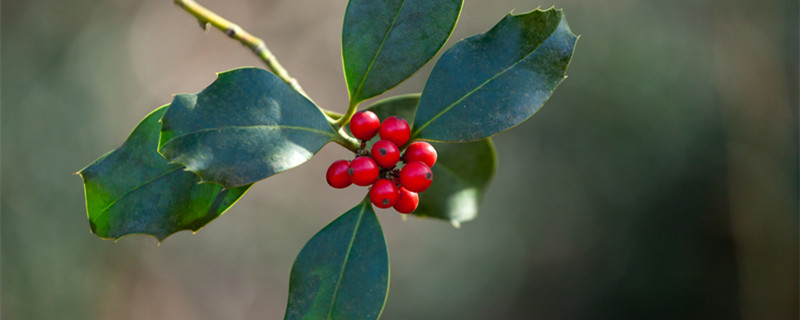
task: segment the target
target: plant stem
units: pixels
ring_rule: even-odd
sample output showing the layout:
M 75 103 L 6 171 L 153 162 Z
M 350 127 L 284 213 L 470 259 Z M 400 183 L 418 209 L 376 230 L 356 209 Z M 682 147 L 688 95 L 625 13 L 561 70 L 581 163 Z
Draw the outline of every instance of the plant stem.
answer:
M 354 152 L 355 152 L 361 147 L 361 143 L 356 139 L 347 134 L 343 128 L 339 128 L 337 138 L 333 140 L 335 142 Z
M 291 77 L 268 48 L 263 40 L 251 34 L 240 27 L 236 24 L 222 17 L 192 0 L 174 0 L 174 3 L 195 17 L 199 22 L 204 31 L 209 24 L 221 31 L 229 37 L 238 41 L 252 50 L 266 65 L 272 72 L 283 80 L 303 96 L 308 97 L 307 93 L 302 89 L 297 80 Z M 343 115 L 339 113 L 322 108 L 320 108 L 325 116 L 327 121 L 337 129 L 340 137 L 334 141 L 351 150 L 356 151 L 360 146 L 359 142 L 342 130 L 341 127 L 347 124 L 355 111 L 357 103 L 354 106 L 351 101 L 351 105 L 348 109 L 347 113 Z
M 280 64 L 277 59 L 267 47 L 264 41 L 246 31 L 237 25 L 195 2 L 194 0 L 174 0 L 174 3 L 198 19 L 202 28 L 205 30 L 208 24 L 218 29 L 231 38 L 237 40 L 252 50 L 267 66 L 273 73 L 282 79 L 304 96 L 308 96 L 301 87 L 296 79 L 292 78 L 284 68 Z
M 358 102 L 350 101 L 348 108 L 345 114 L 340 117 L 336 122 L 334 125 L 335 128 L 339 128 L 343 127 L 348 124 L 348 123 L 357 110 Z

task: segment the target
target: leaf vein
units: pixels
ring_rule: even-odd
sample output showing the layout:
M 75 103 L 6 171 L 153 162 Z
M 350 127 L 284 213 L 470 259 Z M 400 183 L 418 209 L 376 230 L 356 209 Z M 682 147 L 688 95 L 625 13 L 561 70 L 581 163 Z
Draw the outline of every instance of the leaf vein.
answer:
M 415 137 L 426 127 L 456 105 L 481 89 L 488 84 L 515 67 L 520 63 L 526 60 L 539 50 L 540 47 L 554 36 L 556 35 L 557 27 L 548 37 L 522 58 L 520 59 L 482 83 L 474 89 L 470 91 L 438 113 L 433 117 L 417 129 L 412 132 L 411 137 Z
M 383 47 L 392 31 L 394 27 L 398 17 L 404 6 L 406 1 L 403 0 L 400 6 L 395 14 L 391 23 L 385 34 L 383 39 L 371 61 L 368 67 L 354 93 L 354 96 L 359 96 L 367 77 L 368 77 L 378 57 L 382 51 Z
M 275 128 L 288 129 L 306 131 L 312 132 L 328 136 L 336 139 L 336 135 L 330 132 L 303 127 L 297 126 L 275 125 L 251 125 L 249 126 L 228 126 L 213 128 L 207 128 L 194 131 L 186 133 L 176 136 L 172 138 L 163 145 L 164 148 L 175 140 L 188 136 L 205 132 L 216 131 L 220 131 L 234 129 Z
M 347 249 L 340 273 L 338 278 L 332 295 L 331 302 L 328 314 L 326 319 L 331 319 L 331 315 L 333 310 L 340 285 L 348 262 L 350 253 L 354 242 L 364 214 L 366 210 L 367 202 L 362 202 L 362 207 L 360 212 L 352 235 Z
M 107 213 L 109 209 L 113 206 L 120 200 L 124 198 L 130 194 L 147 185 L 165 177 L 183 168 L 179 166 L 174 169 L 168 171 L 150 179 L 139 185 L 127 191 L 122 195 L 113 201 L 108 205 L 100 211 L 101 215 Z

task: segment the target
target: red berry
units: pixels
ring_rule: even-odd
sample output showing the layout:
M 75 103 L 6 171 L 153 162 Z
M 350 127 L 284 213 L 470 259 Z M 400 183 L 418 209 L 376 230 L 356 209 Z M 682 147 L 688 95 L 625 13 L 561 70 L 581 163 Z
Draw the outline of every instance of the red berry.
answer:
M 420 161 L 426 164 L 430 167 L 434 165 L 437 159 L 437 153 L 434 147 L 428 143 L 423 141 L 417 141 L 410 144 L 406 149 L 404 155 L 404 162 L 409 163 L 416 161 Z
M 393 142 L 386 140 L 380 140 L 372 146 L 371 152 L 371 156 L 380 167 L 388 169 L 394 167 L 398 162 L 400 157 L 400 153 L 398 148 Z
M 335 188 L 345 188 L 349 186 L 352 182 L 348 173 L 348 169 L 350 166 L 350 162 L 346 160 L 336 160 L 328 169 L 326 175 L 326 179 L 329 185 Z
M 367 186 L 378 180 L 379 169 L 374 160 L 368 157 L 358 157 L 351 162 L 347 171 L 350 178 L 353 183 L 359 186 Z
M 399 147 L 403 146 L 408 140 L 410 135 L 410 128 L 408 124 L 404 119 L 394 116 L 392 116 L 384 120 L 380 126 L 379 133 L 381 139 L 392 141 L 396 145 Z
M 430 186 L 433 176 L 431 169 L 425 163 L 418 161 L 406 164 L 401 170 L 399 176 L 401 185 L 407 189 L 414 192 L 423 192 Z
M 371 111 L 366 110 L 355 113 L 350 121 L 349 126 L 351 133 L 358 139 L 365 141 L 372 139 L 378 131 L 380 126 L 380 121 L 377 115 Z
M 376 206 L 380 208 L 389 208 L 393 206 L 397 201 L 399 196 L 397 187 L 394 183 L 387 179 L 380 179 L 374 183 L 369 192 L 369 195 L 372 203 Z
M 413 212 L 417 207 L 419 203 L 419 197 L 417 193 L 410 191 L 403 187 L 399 187 L 399 196 L 397 202 L 393 207 L 397 211 L 405 214 Z

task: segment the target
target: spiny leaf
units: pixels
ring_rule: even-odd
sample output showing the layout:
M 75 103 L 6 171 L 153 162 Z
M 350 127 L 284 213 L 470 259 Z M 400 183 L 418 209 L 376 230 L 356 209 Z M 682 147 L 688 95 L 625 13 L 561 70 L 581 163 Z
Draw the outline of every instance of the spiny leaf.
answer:
M 369 200 L 364 201 L 338 218 L 315 235 L 303 248 L 295 261 L 291 271 L 289 297 L 285 319 L 378 319 L 382 311 L 387 298 L 389 281 L 389 265 L 387 248 L 381 227 Z
M 409 77 L 430 60 L 442 47 L 454 29 L 464 0 L 389 0 L 383 1 L 361 0 L 349 0 L 345 15 L 342 38 L 342 51 L 345 73 L 351 101 L 359 102 L 377 95 L 395 86 Z
M 571 58 L 577 38 L 571 31 L 561 10 L 551 9 L 543 11 L 538 10 L 518 15 L 509 14 L 488 32 L 462 40 L 446 51 L 435 66 L 423 92 L 416 115 L 412 137 L 438 141 L 465 142 L 486 138 L 515 126 L 526 120 L 542 107 L 559 84 L 566 78 L 565 73 Z
M 87 210 L 91 231 L 101 237 L 116 239 L 129 234 L 138 233 L 152 235 L 161 242 L 168 236 L 181 230 L 189 230 L 196 231 L 221 214 L 238 200 L 248 189 L 249 185 L 232 189 L 223 190 L 220 185 L 210 183 L 200 184 L 200 178 L 179 165 L 170 164 L 156 151 L 161 127 L 158 121 L 167 110 L 167 106 L 162 106 L 144 118 L 121 147 L 106 154 L 79 172 L 84 182 Z
M 240 68 L 219 74 L 217 80 L 199 93 L 177 95 L 162 120 L 162 130 L 159 145 L 159 152 L 172 162 L 179 163 L 201 176 L 203 180 L 217 182 L 229 188 L 249 184 L 302 164 L 309 159 L 323 146 L 335 137 L 335 133 L 320 110 L 314 104 L 272 73 L 262 69 L 252 68 Z

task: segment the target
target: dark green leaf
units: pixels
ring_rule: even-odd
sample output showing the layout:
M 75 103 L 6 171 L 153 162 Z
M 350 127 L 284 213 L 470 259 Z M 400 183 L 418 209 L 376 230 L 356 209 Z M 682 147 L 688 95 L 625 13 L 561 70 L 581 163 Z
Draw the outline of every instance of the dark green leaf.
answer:
M 316 234 L 303 248 L 295 261 L 291 271 L 289 297 L 285 319 L 378 319 L 382 311 L 388 294 L 389 276 L 389 264 L 386 243 L 378 220 L 367 198 L 362 203 L 344 214 Z
M 241 68 L 219 74 L 217 80 L 198 94 L 187 94 L 177 95 L 163 118 L 159 152 L 172 162 L 179 163 L 201 176 L 203 180 L 217 182 L 227 187 L 246 185 L 299 165 L 311 158 L 319 149 L 335 137 L 335 133 L 320 110 L 314 104 L 272 73 L 258 68 Z
M 437 163 L 433 166 L 434 180 L 430 187 L 424 192 L 420 193 L 420 203 L 418 209 L 412 213 L 419 216 L 426 216 L 446 220 L 457 226 L 461 223 L 474 219 L 477 215 L 480 204 L 486 189 L 494 174 L 496 167 L 496 154 L 491 139 L 487 138 L 475 142 L 465 143 L 444 143 L 430 142 L 437 150 L 438 158 Z M 382 119 L 393 115 L 412 120 L 419 100 L 419 95 L 407 95 L 386 99 L 378 102 L 368 108 L 374 112 Z M 409 124 L 413 125 L 413 119 Z
M 547 101 L 557 86 L 566 78 L 565 73 L 571 58 L 577 38 L 570 30 L 561 10 L 550 9 L 545 11 L 537 10 L 519 15 L 508 15 L 488 32 L 462 40 L 445 52 L 435 66 L 423 92 L 411 136 L 430 140 L 459 142 L 480 140 L 506 130 L 528 119 Z
M 377 95 L 395 86 L 409 77 L 431 59 L 440 50 L 455 27 L 462 5 L 463 0 L 389 0 L 383 1 L 361 0 L 350 0 L 345 13 L 342 40 L 344 68 L 351 101 L 359 102 Z
M 182 230 L 196 231 L 209 222 L 220 215 L 243 195 L 250 185 L 222 191 L 221 185 L 209 183 L 200 184 L 200 177 L 190 172 L 184 171 L 182 166 L 171 164 L 156 151 L 161 127 L 158 121 L 167 109 L 166 105 L 151 113 L 141 121 L 121 147 L 106 154 L 79 172 L 84 182 L 87 209 L 91 230 L 100 237 L 116 239 L 128 234 L 139 233 L 151 235 L 162 241 L 169 235 Z
M 430 187 L 424 192 L 420 193 L 420 205 L 412 214 L 420 216 L 427 216 L 447 220 L 457 227 L 463 222 L 472 220 L 476 217 L 485 192 L 495 172 L 497 159 L 493 143 L 489 137 L 475 142 L 465 143 L 441 143 L 431 142 L 438 154 L 438 160 L 432 168 L 434 180 Z

